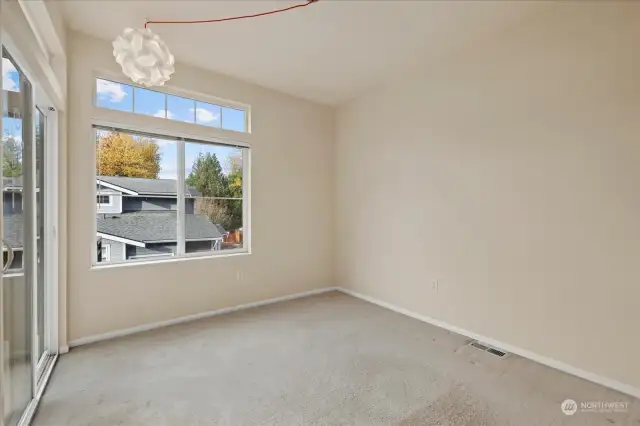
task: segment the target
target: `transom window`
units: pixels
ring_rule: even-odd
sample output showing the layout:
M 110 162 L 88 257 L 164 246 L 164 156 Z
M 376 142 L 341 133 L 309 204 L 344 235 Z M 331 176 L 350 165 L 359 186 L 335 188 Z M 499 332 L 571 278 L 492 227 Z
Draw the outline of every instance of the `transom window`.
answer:
M 204 102 L 189 98 L 164 93 L 108 80 L 97 78 L 96 83 L 96 95 L 95 102 L 98 107 L 151 116 L 240 132 L 247 132 L 247 115 L 246 110 Z

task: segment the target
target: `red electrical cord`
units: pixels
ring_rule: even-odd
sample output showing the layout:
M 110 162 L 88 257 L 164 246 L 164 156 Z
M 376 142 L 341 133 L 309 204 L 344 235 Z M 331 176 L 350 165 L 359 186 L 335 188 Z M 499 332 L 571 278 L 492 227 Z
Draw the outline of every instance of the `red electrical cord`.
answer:
M 145 30 L 148 24 L 191 24 L 210 23 L 228 21 L 249 18 L 259 17 L 286 11 L 298 8 L 307 6 L 318 1 L 319 0 L 308 0 L 306 3 L 294 5 L 289 7 L 284 8 L 265 12 L 248 15 L 231 17 L 217 19 L 205 20 L 179 21 L 163 21 L 147 20 L 144 25 Z

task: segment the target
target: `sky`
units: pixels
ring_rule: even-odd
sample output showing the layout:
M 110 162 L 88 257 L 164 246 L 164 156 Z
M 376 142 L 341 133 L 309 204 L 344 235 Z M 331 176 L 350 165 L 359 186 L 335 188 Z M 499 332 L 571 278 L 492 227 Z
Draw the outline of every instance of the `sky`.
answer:
M 172 95 L 165 95 L 164 93 L 130 86 L 125 84 L 97 79 L 97 106 L 124 111 L 132 111 L 136 113 L 194 123 L 201 125 L 215 127 L 238 131 L 245 132 L 245 115 L 243 111 Z
M 245 127 L 244 111 L 242 111 L 171 95 L 104 80 L 97 80 L 97 106 L 124 111 L 133 111 L 137 113 L 213 127 L 222 127 L 229 130 L 244 131 Z M 191 143 L 185 143 L 185 177 L 189 175 L 193 164 L 200 153 L 204 154 L 208 153 L 215 154 L 222 166 L 225 173 L 230 173 L 230 158 L 241 155 L 240 149 L 218 145 Z M 177 145 L 175 141 L 156 139 L 161 155 L 161 168 L 158 178 L 167 179 L 177 179 Z
M 13 64 L 8 59 L 3 58 L 2 68 L 3 78 L 2 87 L 3 89 L 15 92 L 19 92 L 19 77 L 18 72 Z M 17 119 L 4 116 L 3 113 L 3 137 L 11 136 L 18 140 L 22 140 L 22 126 L 21 119 Z
M 244 111 L 237 110 L 175 96 L 167 95 L 165 108 L 165 94 L 105 80 L 97 80 L 97 106 L 124 111 L 133 111 L 137 113 L 194 123 L 205 126 L 220 127 L 222 122 L 225 129 L 240 131 L 244 131 L 245 122 Z M 225 173 L 230 173 L 230 158 L 241 155 L 240 149 L 218 145 L 191 143 L 186 143 L 185 150 L 185 178 L 191 172 L 192 166 L 198 155 L 208 153 L 215 154 L 220 162 Z M 164 140 L 155 140 L 161 152 L 161 168 L 158 178 L 169 179 L 177 179 L 177 142 Z M 19 93 L 19 77 L 18 72 L 9 59 L 3 58 L 3 89 Z M 17 139 L 22 140 L 22 120 L 3 116 L 3 137 L 12 136 Z M 135 105 L 132 104 L 135 97 Z
M 3 72 L 3 82 L 2 89 L 7 90 L 19 92 L 19 78 L 18 73 L 15 67 L 11 61 L 6 58 L 3 58 L 2 68 Z

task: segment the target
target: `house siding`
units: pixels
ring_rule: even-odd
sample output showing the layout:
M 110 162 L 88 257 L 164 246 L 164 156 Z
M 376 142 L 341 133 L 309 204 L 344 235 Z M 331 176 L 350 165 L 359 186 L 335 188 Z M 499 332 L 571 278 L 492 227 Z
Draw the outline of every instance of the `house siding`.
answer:
M 123 198 L 122 212 L 156 211 L 177 211 L 177 198 L 165 198 L 143 197 L 133 197 L 127 196 Z M 185 214 L 193 214 L 194 210 L 194 199 L 185 199 Z
M 105 205 L 98 204 L 96 198 L 97 213 L 101 214 L 106 213 L 115 213 L 120 214 L 123 210 L 122 211 L 123 198 L 122 193 L 118 191 L 97 185 L 97 195 L 106 195 L 111 196 L 111 201 L 112 205 L 109 206 Z
M 6 191 L 3 195 L 3 215 L 22 214 L 22 194 L 19 192 Z
M 185 246 L 186 253 L 207 252 L 212 251 L 212 247 L 213 241 L 194 241 L 185 243 L 186 247 Z
M 126 260 L 125 255 L 126 251 L 125 244 L 121 242 L 115 241 L 105 238 L 103 238 L 102 241 L 103 246 L 110 245 L 110 262 Z
M 145 247 L 139 247 L 131 245 L 127 245 L 126 251 L 127 259 L 128 259 L 134 256 L 139 256 L 159 254 L 175 254 L 177 251 L 177 247 L 176 243 L 163 243 L 159 244 L 149 244 Z

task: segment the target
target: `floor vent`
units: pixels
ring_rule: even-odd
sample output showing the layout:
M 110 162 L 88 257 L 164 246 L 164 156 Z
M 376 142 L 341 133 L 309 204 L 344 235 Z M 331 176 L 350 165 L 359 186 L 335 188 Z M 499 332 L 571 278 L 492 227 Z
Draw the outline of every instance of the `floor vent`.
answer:
M 485 351 L 490 348 L 476 341 L 472 341 L 470 344 L 470 346 L 483 351 Z
M 475 340 L 474 340 L 469 343 L 469 345 L 479 350 L 490 353 L 491 354 L 498 357 L 503 358 L 507 357 L 508 353 L 504 351 L 498 349 L 481 343 Z
M 506 352 L 493 348 L 489 348 L 487 351 L 487 352 L 497 356 L 500 357 L 504 357 L 508 354 Z

